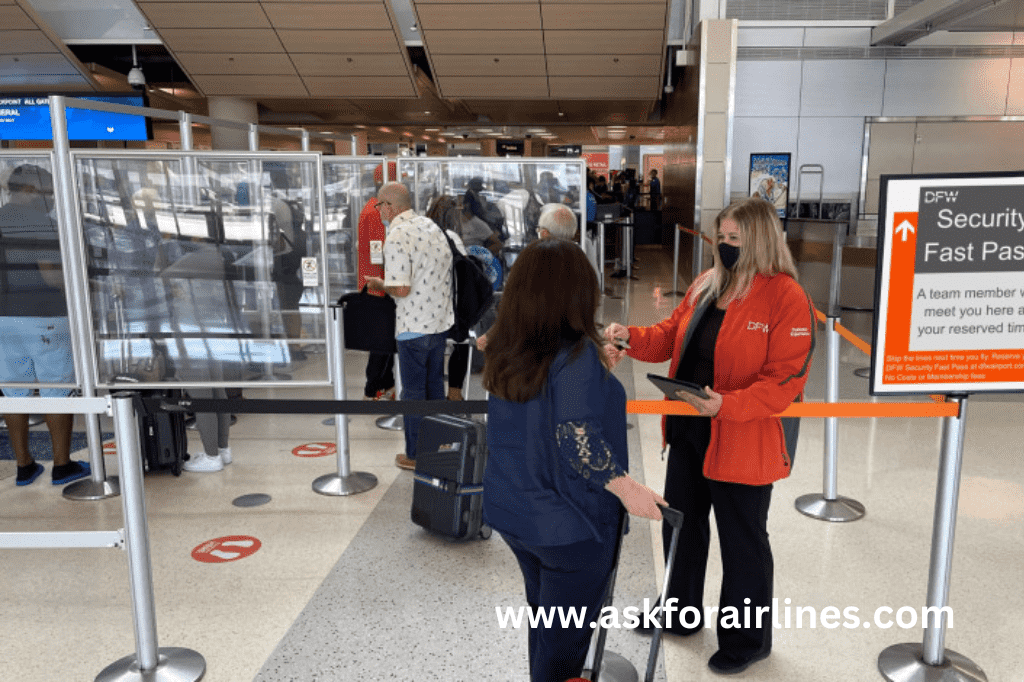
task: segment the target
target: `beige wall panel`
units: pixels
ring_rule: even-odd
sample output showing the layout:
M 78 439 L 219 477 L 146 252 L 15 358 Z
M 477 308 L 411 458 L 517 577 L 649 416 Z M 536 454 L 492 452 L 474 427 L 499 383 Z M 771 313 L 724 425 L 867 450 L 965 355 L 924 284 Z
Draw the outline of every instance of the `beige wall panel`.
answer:
M 652 99 L 657 97 L 660 85 L 660 77 L 613 77 L 608 76 L 599 78 L 589 77 L 549 77 L 551 97 L 556 98 L 591 99 Z
M 208 96 L 237 96 L 266 97 L 268 92 L 278 97 L 305 97 L 309 94 L 299 77 L 292 76 L 257 75 L 259 76 L 196 76 L 193 82 Z
M 612 32 L 583 30 L 575 31 L 552 31 L 548 30 L 544 32 L 546 50 L 548 54 L 592 54 L 596 51 L 606 54 L 612 53 L 631 54 L 654 54 L 661 55 L 664 50 L 664 31 L 642 30 L 631 30 L 627 29 Z
M 315 97 L 340 97 L 351 98 L 374 97 L 415 97 L 417 93 L 413 84 L 408 76 L 398 77 L 309 77 L 304 78 L 311 95 Z
M 0 7 L 0 27 L 10 30 L 34 30 L 38 27 L 33 20 L 18 6 L 5 5 Z
M 1024 59 L 1011 59 L 1010 78 L 1008 92 L 1006 111 L 1006 115 L 1024 115 Z M 1021 34 L 1021 40 L 1024 40 L 1024 31 Z
M 705 105 L 707 112 L 724 113 L 728 111 L 731 71 L 729 64 L 707 64 L 706 70 Z
M 380 54 L 376 55 L 360 54 L 305 54 L 291 53 L 291 59 L 302 76 L 398 76 L 408 78 L 409 73 L 401 54 Z
M 545 50 L 544 35 L 541 31 L 511 31 L 505 30 L 475 31 L 432 30 L 424 32 L 424 42 L 431 55 L 444 54 L 477 54 L 481 55 L 510 54 L 543 54 Z
M 727 116 L 723 113 L 709 113 L 705 116 L 704 125 L 704 158 L 706 162 L 713 161 L 724 162 L 726 155 L 726 145 L 728 130 Z
M 41 53 L 54 53 L 58 51 L 45 34 L 37 30 L 0 30 L 0 54 Z
M 400 49 L 394 31 L 371 30 L 357 31 L 335 30 L 278 30 L 281 41 L 289 52 L 305 53 L 320 52 L 340 54 L 353 53 L 396 53 Z
M 283 52 L 284 50 L 274 30 L 270 29 L 162 29 L 160 33 L 168 47 L 175 52 L 182 51 L 216 53 L 268 53 Z
M 547 79 L 542 77 L 495 78 L 485 77 L 448 77 L 438 79 L 439 88 L 444 98 L 487 98 L 518 99 L 545 98 L 549 97 Z
M 542 7 L 543 25 L 545 30 L 581 30 L 586 29 L 617 30 L 627 25 L 630 29 L 644 29 L 663 30 L 666 22 L 666 8 L 664 3 L 631 4 L 627 10 L 622 12 L 604 9 L 588 10 L 577 4 L 555 4 L 545 2 Z
M 868 175 L 876 178 L 883 174 L 908 174 L 913 172 L 913 161 L 915 149 L 916 122 L 871 123 Z
M 730 63 L 733 54 L 732 35 L 732 20 L 709 20 L 707 26 L 707 44 L 702 47 L 709 63 Z
M 541 30 L 541 16 L 539 7 L 536 2 L 525 3 L 509 2 L 497 7 L 493 4 L 462 4 L 457 7 L 451 7 L 443 5 L 426 5 L 416 8 L 421 26 L 425 30 L 489 30 L 496 29 Z
M 352 30 L 369 29 L 392 30 L 392 25 L 384 4 L 354 3 L 310 3 L 306 4 L 264 3 L 263 7 L 274 26 L 280 29 L 348 29 Z
M 138 6 L 156 29 L 178 28 L 270 28 L 270 24 L 260 5 L 232 2 L 206 2 L 198 12 L 194 4 L 181 2 L 139 2 Z
M 287 54 L 206 54 L 177 52 L 176 57 L 178 62 L 190 75 L 256 75 L 260 74 L 275 75 L 296 75 L 295 69 Z
M 0 55 L 0 73 L 11 76 L 18 75 L 69 75 L 80 76 L 79 71 L 62 54 L 55 53 L 51 54 L 34 54 Z
M 1024 147 L 1024 123 L 1011 121 L 937 122 L 921 122 L 917 124 L 915 151 L 913 157 L 913 173 L 931 173 L 1019 171 L 1024 164 L 1021 159 L 1021 151 Z M 872 139 L 872 149 L 876 145 Z
M 441 77 L 448 75 L 453 76 L 546 76 L 546 62 L 543 55 L 433 55 L 432 62 L 435 75 Z
M 551 55 L 547 57 L 548 76 L 661 76 L 661 55 L 623 55 L 587 54 L 585 55 Z
M 724 207 L 725 203 L 725 166 L 724 162 L 710 162 L 705 160 L 702 182 L 702 202 L 704 208 L 720 207 Z

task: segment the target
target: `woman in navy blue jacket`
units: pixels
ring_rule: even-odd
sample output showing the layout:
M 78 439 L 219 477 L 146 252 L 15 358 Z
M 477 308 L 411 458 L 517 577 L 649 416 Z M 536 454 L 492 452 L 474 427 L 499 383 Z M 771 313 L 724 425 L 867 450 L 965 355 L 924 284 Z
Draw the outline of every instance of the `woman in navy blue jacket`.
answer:
M 523 573 L 528 604 L 532 609 L 578 609 L 581 627 L 563 627 L 557 612 L 551 626 L 529 630 L 530 682 L 562 682 L 581 673 L 592 630 L 589 623 L 597 620 L 613 563 L 618 524 L 623 507 L 631 514 L 657 520 L 662 517 L 657 505 L 665 502 L 658 494 L 628 476 L 624 387 L 611 373 L 595 324 L 598 296 L 597 276 L 577 244 L 557 239 L 536 241 L 521 253 L 509 275 L 486 354 L 484 385 L 490 393 L 487 432 L 489 455 L 484 478 L 484 517 L 512 549 Z

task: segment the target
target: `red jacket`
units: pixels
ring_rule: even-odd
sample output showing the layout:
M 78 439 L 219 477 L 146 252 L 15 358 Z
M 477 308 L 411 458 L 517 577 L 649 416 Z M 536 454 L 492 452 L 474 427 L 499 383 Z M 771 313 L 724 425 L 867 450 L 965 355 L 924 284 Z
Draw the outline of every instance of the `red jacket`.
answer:
M 790 459 L 786 451 L 781 420 L 773 415 L 785 409 L 801 394 L 808 375 L 815 332 L 813 305 L 797 282 L 787 275 L 766 276 L 756 275 L 747 295 L 731 302 L 726 310 L 715 347 L 713 389 L 723 395 L 721 410 L 711 421 L 711 437 L 702 472 L 708 479 L 752 485 L 766 485 L 790 475 Z M 698 318 L 689 293 L 669 318 L 652 327 L 629 327 L 629 357 L 648 362 L 663 362 L 671 358 L 670 375 L 674 377 L 684 346 L 692 334 L 691 321 Z
M 366 278 L 372 276 L 384 278 L 384 264 L 372 264 L 370 256 L 370 241 L 380 241 L 381 247 L 386 238 L 386 229 L 375 206 L 378 200 L 375 196 L 369 199 L 361 211 L 358 222 L 357 248 L 358 256 L 358 288 L 361 289 L 366 283 Z M 370 293 L 379 296 L 384 296 L 382 292 L 371 291 Z

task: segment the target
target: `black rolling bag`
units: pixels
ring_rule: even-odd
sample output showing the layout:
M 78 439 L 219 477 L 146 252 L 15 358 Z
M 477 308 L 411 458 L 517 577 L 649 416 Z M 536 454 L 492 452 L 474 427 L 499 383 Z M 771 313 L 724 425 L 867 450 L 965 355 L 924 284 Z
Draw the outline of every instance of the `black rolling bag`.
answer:
M 413 522 L 429 530 L 455 539 L 464 540 L 479 537 L 486 539 L 491 535 L 491 529 L 482 523 L 483 474 L 486 462 L 486 425 L 481 422 L 452 415 L 426 415 L 422 420 L 419 429 L 411 518 Z
M 186 414 L 182 412 L 169 412 L 161 411 L 149 413 L 139 411 L 140 435 L 139 441 L 145 472 L 169 471 L 177 477 L 182 473 L 184 461 L 188 458 L 187 449 Z M 142 394 L 148 398 L 160 398 L 177 399 L 181 397 L 180 391 L 153 391 Z

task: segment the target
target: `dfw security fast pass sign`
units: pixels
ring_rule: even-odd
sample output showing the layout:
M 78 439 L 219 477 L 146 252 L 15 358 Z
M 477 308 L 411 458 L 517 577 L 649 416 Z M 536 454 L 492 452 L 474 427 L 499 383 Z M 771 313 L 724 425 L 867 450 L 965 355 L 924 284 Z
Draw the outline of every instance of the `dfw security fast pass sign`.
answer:
M 871 392 L 877 395 L 1021 390 L 1024 386 L 1024 173 L 923 176 L 884 176 L 881 180 L 879 238 Z

